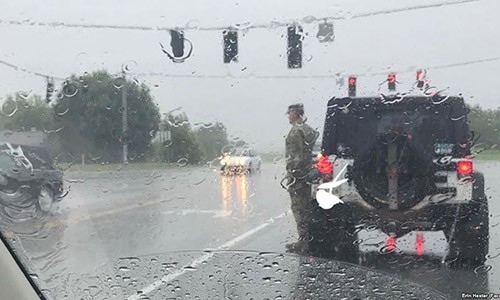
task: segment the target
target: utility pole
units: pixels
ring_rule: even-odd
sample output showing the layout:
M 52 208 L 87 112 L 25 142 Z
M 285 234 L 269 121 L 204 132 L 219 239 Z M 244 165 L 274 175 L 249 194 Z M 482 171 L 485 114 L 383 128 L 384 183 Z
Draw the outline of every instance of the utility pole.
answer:
M 123 154 L 123 162 L 124 164 L 128 164 L 128 131 L 127 110 L 127 99 L 126 78 L 126 74 L 124 68 L 122 68 L 122 75 L 123 79 L 122 92 L 122 132 Z

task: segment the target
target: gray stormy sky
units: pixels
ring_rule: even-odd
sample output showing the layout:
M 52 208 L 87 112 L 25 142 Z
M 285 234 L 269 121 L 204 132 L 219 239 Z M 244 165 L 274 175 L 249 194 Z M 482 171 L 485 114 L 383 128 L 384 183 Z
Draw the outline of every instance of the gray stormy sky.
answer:
M 457 4 L 455 0 L 341 0 L 299 1 L 295 0 L 209 1 L 198 0 L 180 1 L 92 1 L 12 1 L 0 0 L 0 60 L 37 72 L 64 78 L 73 73 L 79 74 L 104 68 L 117 73 L 124 62 L 133 62 L 131 76 L 149 84 L 162 113 L 181 106 L 193 123 L 219 120 L 227 126 L 231 135 L 244 138 L 260 151 L 282 150 L 289 125 L 284 113 L 289 103 L 304 102 L 310 125 L 321 127 L 324 118 L 326 103 L 332 96 L 346 96 L 346 87 L 339 86 L 334 78 L 308 78 L 306 76 L 364 74 L 358 78 L 358 95 L 372 95 L 377 93 L 378 85 L 390 71 L 398 72 L 399 91 L 407 91 L 414 82 L 416 68 L 427 68 L 431 82 L 439 88 L 450 88 L 451 93 L 462 93 L 470 103 L 477 103 L 487 108 L 500 108 L 500 98 L 495 92 L 500 72 L 500 0 L 480 0 Z M 304 65 L 302 69 L 288 70 L 286 66 L 286 26 L 243 30 L 239 37 L 239 63 L 227 65 L 222 64 L 222 34 L 220 30 L 212 31 L 197 30 L 195 26 L 208 27 L 228 27 L 238 23 L 269 24 L 273 21 L 282 22 L 295 21 L 303 26 L 306 35 L 303 46 Z M 160 51 L 159 42 L 169 45 L 169 33 L 161 30 L 130 30 L 28 25 L 39 22 L 61 22 L 67 24 L 87 24 L 159 27 L 195 27 L 184 32 L 194 45 L 193 55 L 184 64 L 174 64 Z M 45 94 L 45 79 L 0 64 L 0 99 L 20 89 Z M 320 44 L 316 38 L 318 22 L 311 22 L 309 16 L 341 18 L 335 21 L 335 42 Z M 357 17 L 361 14 L 436 4 L 449 4 L 429 8 Z M 193 78 L 140 75 L 146 73 L 158 73 L 176 75 L 216 75 L 224 78 Z M 301 76 L 297 78 L 261 78 L 267 76 Z M 21 25 L 12 25 L 10 21 L 26 21 Z M 480 63 L 462 64 L 488 59 L 492 60 Z

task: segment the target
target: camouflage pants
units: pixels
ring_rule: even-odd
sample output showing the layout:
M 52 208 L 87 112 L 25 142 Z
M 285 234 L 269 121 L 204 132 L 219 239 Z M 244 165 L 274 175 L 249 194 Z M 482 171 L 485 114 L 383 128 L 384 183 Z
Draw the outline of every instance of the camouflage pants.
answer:
M 311 187 L 305 181 L 296 182 L 293 186 L 288 189 L 291 199 L 291 207 L 297 226 L 297 231 L 299 236 L 299 240 L 303 239 L 307 239 L 308 227 L 309 221 L 309 204 L 311 200 Z

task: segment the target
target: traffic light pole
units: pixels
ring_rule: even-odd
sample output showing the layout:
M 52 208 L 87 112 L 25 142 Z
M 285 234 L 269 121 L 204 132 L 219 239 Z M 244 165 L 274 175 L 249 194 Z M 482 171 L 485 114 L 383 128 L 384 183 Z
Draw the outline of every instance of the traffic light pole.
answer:
M 128 130 L 127 109 L 127 98 L 126 79 L 126 75 L 124 69 L 122 72 L 123 79 L 122 92 L 122 132 L 123 154 L 123 163 L 126 164 L 128 163 L 128 136 L 127 132 Z

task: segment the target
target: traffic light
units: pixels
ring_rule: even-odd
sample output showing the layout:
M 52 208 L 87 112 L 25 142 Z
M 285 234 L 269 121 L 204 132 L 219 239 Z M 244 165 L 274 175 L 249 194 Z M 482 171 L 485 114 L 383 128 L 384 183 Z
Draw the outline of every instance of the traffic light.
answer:
M 418 70 L 416 74 L 417 86 L 417 88 L 421 88 L 420 89 L 424 88 L 425 84 L 425 71 L 423 70 Z
M 356 95 L 356 84 L 357 78 L 353 76 L 350 76 L 348 79 L 348 96 L 351 97 L 355 97 Z
M 238 32 L 234 30 L 229 30 L 231 31 L 223 31 L 224 54 L 224 63 L 229 63 L 233 61 L 236 62 L 238 61 Z
M 172 48 L 172 53 L 175 58 L 179 58 L 184 56 L 184 33 L 181 31 L 174 30 L 170 30 L 171 39 L 171 43 L 170 44 Z
M 388 85 L 389 92 L 390 91 L 395 91 L 396 89 L 396 75 L 394 73 L 390 73 L 392 74 L 389 74 L 387 79 Z
M 295 25 L 297 26 L 290 26 L 287 28 L 288 38 L 287 52 L 288 58 L 288 68 L 291 69 L 302 68 L 302 44 L 303 30 L 301 26 Z
M 49 103 L 50 103 L 52 99 L 51 100 L 54 90 L 54 82 L 53 78 L 51 78 L 47 77 L 46 97 L 46 102 Z
M 189 40 L 184 37 L 184 32 L 177 30 L 170 30 L 171 40 L 170 45 L 172 49 L 172 53 L 168 52 L 160 41 L 161 50 L 168 56 L 168 58 L 175 63 L 181 63 L 191 56 L 193 49 L 193 45 Z M 187 42 L 189 46 L 188 49 L 189 49 L 185 55 L 185 43 Z

